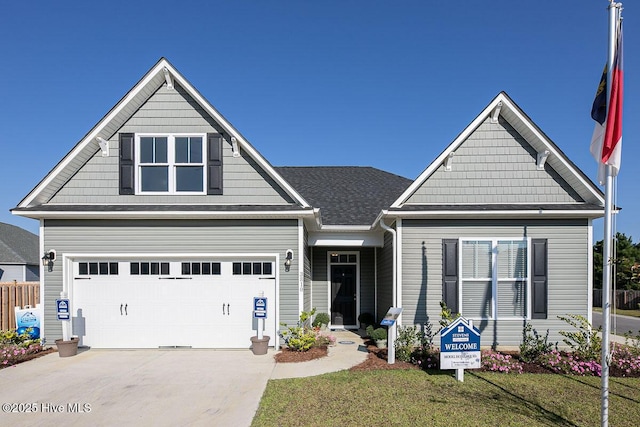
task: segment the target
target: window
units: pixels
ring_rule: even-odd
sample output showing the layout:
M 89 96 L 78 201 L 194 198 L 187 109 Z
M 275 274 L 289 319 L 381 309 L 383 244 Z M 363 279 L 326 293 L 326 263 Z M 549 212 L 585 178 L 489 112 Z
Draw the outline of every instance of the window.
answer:
M 461 304 L 460 311 L 465 317 L 472 318 L 492 319 L 501 318 L 525 318 L 529 316 L 528 307 L 529 270 L 528 263 L 528 241 L 524 239 L 460 239 L 460 278 Z
M 130 262 L 130 275 L 168 275 L 170 270 L 168 262 Z
M 183 275 L 221 275 L 221 262 L 201 262 L 191 262 L 193 263 L 186 262 L 181 263 L 181 270 Z
M 205 194 L 205 144 L 205 135 L 136 135 L 138 155 L 135 157 L 138 161 L 137 187 L 139 193 Z
M 272 275 L 272 262 L 232 262 L 232 275 Z
M 118 275 L 118 262 L 79 262 L 78 265 L 78 275 Z

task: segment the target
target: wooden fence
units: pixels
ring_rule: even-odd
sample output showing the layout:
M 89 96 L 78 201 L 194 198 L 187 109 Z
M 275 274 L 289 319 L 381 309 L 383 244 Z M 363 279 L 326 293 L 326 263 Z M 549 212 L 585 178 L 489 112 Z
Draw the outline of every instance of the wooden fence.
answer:
M 612 306 L 618 309 L 632 309 L 636 310 L 640 309 L 640 291 L 626 290 L 617 290 L 612 302 Z M 593 307 L 602 307 L 602 289 L 593 289 Z M 613 304 L 615 300 L 615 307 Z
M 23 307 L 26 305 L 34 306 L 40 303 L 40 286 L 39 282 L 0 282 L 0 330 L 16 329 L 16 327 L 14 307 L 18 306 Z

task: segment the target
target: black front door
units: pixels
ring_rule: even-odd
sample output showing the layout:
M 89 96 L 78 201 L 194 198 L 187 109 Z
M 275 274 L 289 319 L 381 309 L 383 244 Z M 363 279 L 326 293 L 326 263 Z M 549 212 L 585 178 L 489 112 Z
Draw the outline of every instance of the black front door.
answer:
M 356 292 L 357 288 L 356 279 L 356 265 L 331 265 L 331 321 L 332 325 L 356 325 Z

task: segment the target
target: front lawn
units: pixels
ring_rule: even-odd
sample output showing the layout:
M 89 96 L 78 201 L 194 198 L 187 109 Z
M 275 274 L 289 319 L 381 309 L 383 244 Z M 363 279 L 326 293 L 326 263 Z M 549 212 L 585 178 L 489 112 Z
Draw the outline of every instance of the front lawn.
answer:
M 458 383 L 449 371 L 381 370 L 361 372 L 343 371 L 316 377 L 269 381 L 252 425 L 257 426 L 282 426 L 383 425 L 414 426 L 418 425 L 441 426 L 485 426 L 489 425 L 540 426 L 575 425 L 582 426 L 600 425 L 600 377 L 582 377 L 554 374 L 505 374 L 467 370 L 464 383 Z M 609 424 L 613 426 L 637 426 L 640 418 L 640 378 L 610 378 Z

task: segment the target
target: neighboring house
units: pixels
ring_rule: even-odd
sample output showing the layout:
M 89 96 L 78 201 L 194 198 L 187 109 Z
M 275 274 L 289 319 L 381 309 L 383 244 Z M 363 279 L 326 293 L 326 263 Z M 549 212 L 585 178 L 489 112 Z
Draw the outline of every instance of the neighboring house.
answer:
M 258 323 L 252 316 L 254 296 L 268 297 L 268 315 L 264 332 L 275 346 L 280 323 L 295 324 L 301 311 L 314 307 L 330 314 L 332 328 L 356 328 L 359 313 L 371 312 L 379 320 L 391 306 L 403 306 L 402 325 L 438 323 L 441 300 L 473 320 L 482 330 L 482 345 L 518 345 L 526 320 L 539 330 L 551 329 L 551 339 L 558 338 L 558 314 L 590 315 L 592 220 L 603 215 L 603 196 L 596 186 L 549 140 L 506 94 L 500 93 L 462 133 L 415 181 L 369 167 L 273 167 L 166 59 L 161 59 L 13 210 L 14 214 L 41 220 L 42 253 L 55 248 L 58 258 L 41 280 L 45 309 L 43 331 L 49 341 L 61 336 L 61 323 L 56 320 L 55 301 L 64 290 L 71 299 L 74 331 L 87 346 L 115 348 L 179 346 L 213 348 L 248 348 Z
M 40 253 L 38 236 L 19 227 L 13 225 L 0 222 L 0 282 L 9 282 L 16 281 L 20 282 L 31 281 L 39 281 L 40 271 Z

